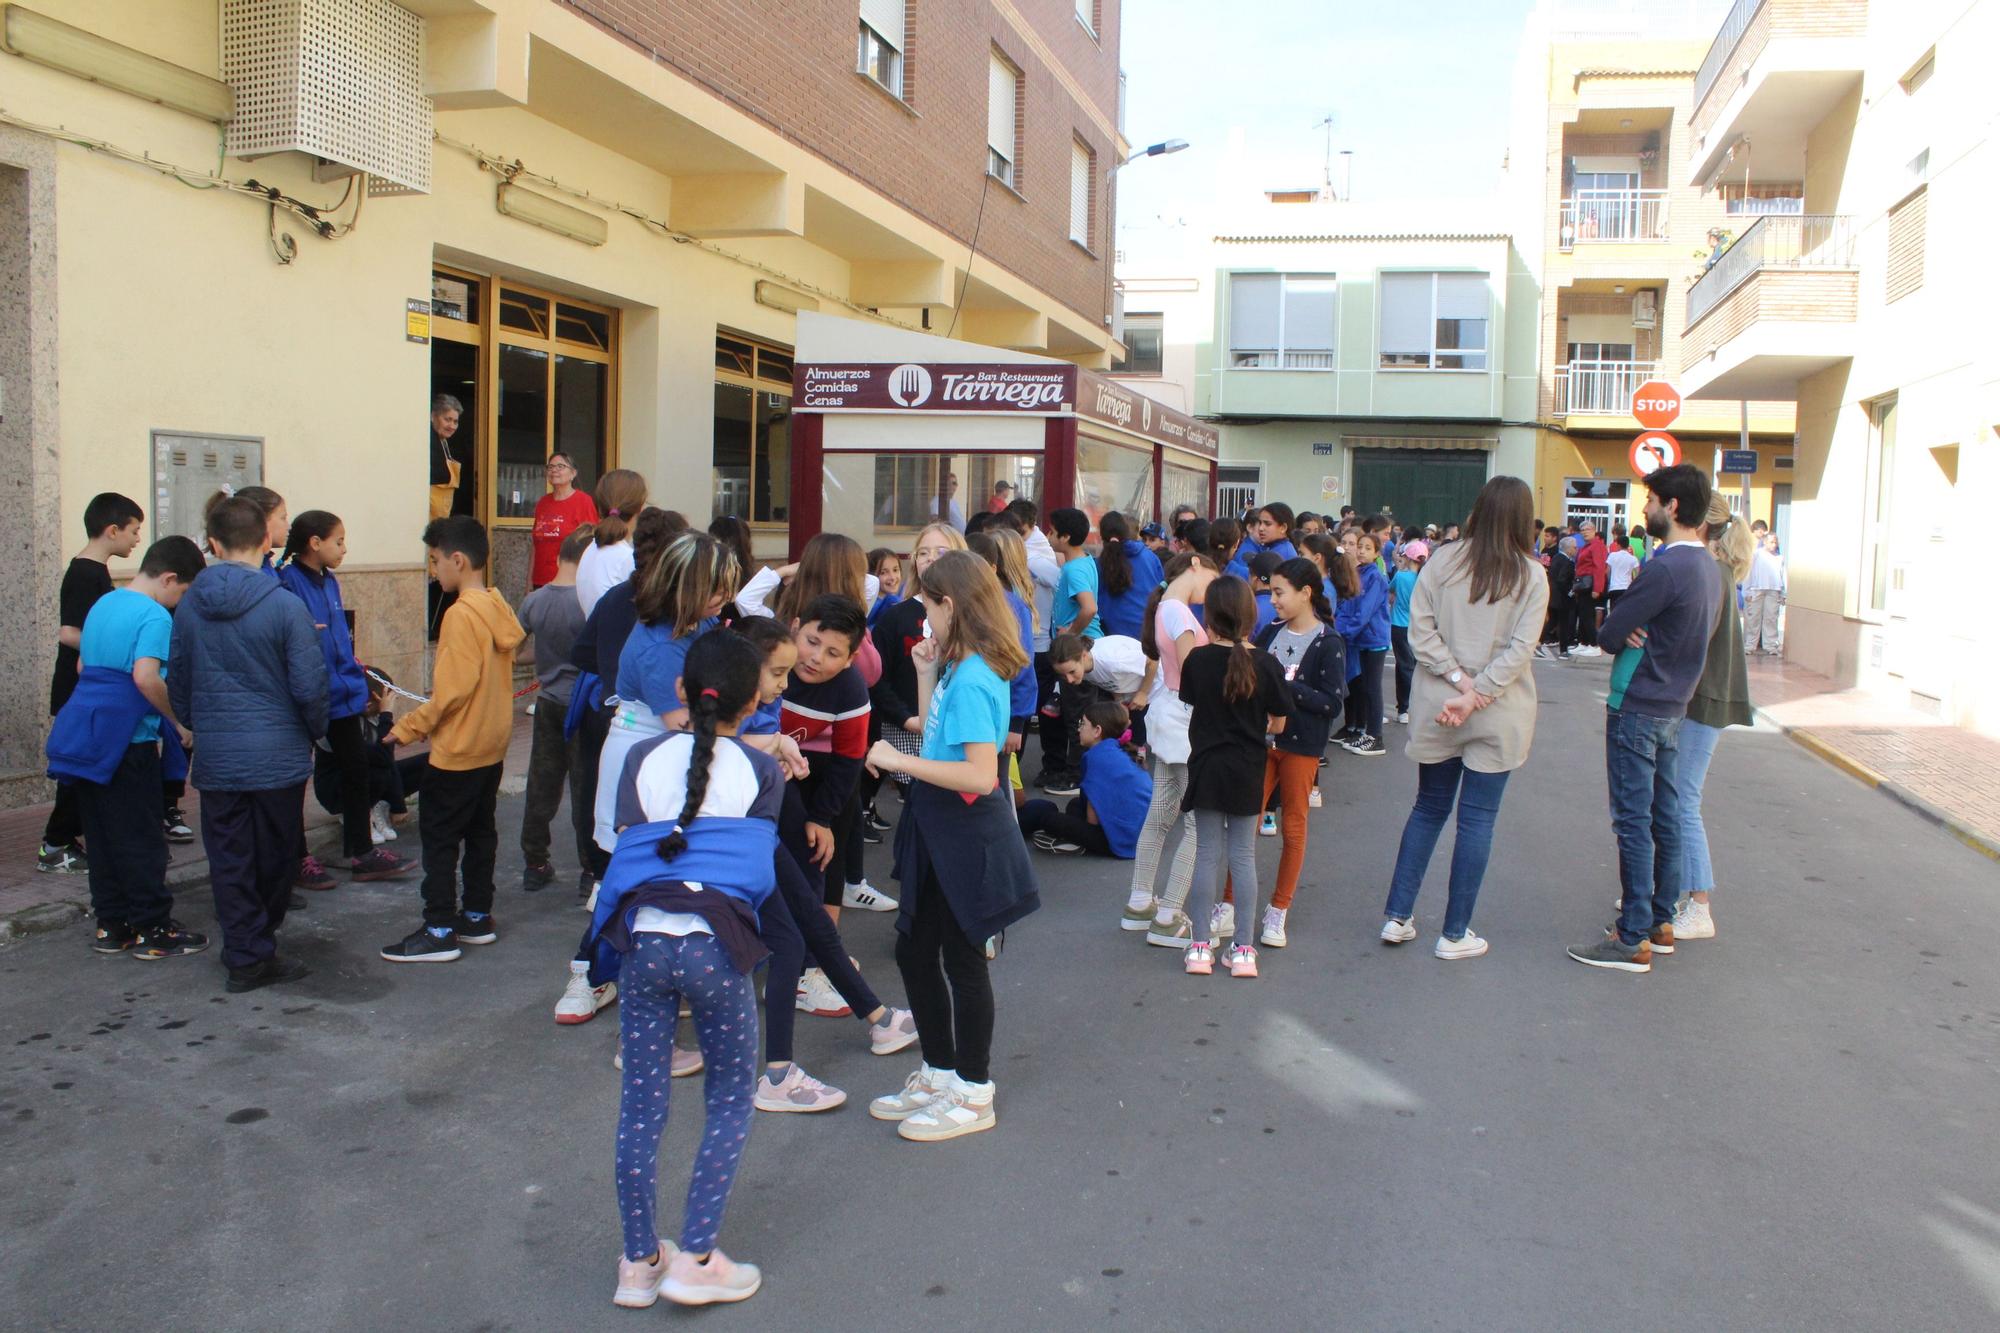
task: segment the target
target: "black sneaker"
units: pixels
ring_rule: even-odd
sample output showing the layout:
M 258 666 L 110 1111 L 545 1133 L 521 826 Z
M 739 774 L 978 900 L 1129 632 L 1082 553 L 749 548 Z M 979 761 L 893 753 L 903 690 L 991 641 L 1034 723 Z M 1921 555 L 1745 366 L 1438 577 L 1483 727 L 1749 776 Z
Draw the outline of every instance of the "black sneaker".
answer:
M 1070 797 L 1080 794 L 1080 778 L 1074 773 L 1059 773 L 1045 776 L 1041 784 L 1042 790 L 1048 795 L 1054 797 Z
M 883 818 L 875 806 L 871 804 L 864 815 L 864 826 L 880 832 L 891 831 L 894 826 L 891 822 Z
M 478 920 L 461 911 L 456 922 L 455 931 L 458 942 L 463 944 L 488 945 L 497 942 L 497 926 L 491 913 Z
M 882 844 L 884 840 L 884 832 L 864 821 L 861 827 L 861 836 L 865 844 L 876 845 Z
M 287 908 L 288 912 L 305 910 L 309 904 L 309 898 L 300 892 L 292 891 L 287 901 Z
M 456 933 L 448 931 L 442 935 L 434 935 L 425 927 L 420 927 L 406 937 L 382 948 L 379 955 L 385 960 L 400 963 L 443 963 L 458 960 L 462 953 Z
M 527 892 L 538 892 L 553 883 L 556 875 L 555 867 L 550 863 L 536 863 L 530 862 L 524 865 L 522 876 L 522 889 Z
M 165 835 L 169 843 L 182 844 L 193 843 L 195 836 L 194 830 L 187 824 L 180 808 L 176 806 L 167 808 L 163 819 Z
M 1388 750 L 1381 738 L 1364 735 L 1355 745 L 1349 747 L 1352 754 L 1363 757 L 1379 757 L 1387 754 Z
M 294 957 L 274 956 L 247 967 L 229 969 L 224 989 L 230 993 L 244 993 L 269 985 L 297 981 L 310 973 L 307 965 Z
M 88 863 L 84 851 L 75 842 L 61 847 L 53 847 L 44 843 L 39 850 L 37 869 L 42 872 L 84 874 L 88 873 Z
M 576 896 L 580 904 L 590 897 L 596 879 L 588 869 L 581 870 L 577 882 Z
M 205 935 L 183 929 L 179 923 L 170 919 L 166 924 L 156 927 L 139 929 L 129 950 L 132 957 L 149 961 L 195 954 L 204 951 L 210 942 Z
M 119 922 L 99 922 L 95 930 L 92 946 L 94 952 L 107 955 L 127 952 L 131 950 L 137 938 L 137 931 L 127 923 Z

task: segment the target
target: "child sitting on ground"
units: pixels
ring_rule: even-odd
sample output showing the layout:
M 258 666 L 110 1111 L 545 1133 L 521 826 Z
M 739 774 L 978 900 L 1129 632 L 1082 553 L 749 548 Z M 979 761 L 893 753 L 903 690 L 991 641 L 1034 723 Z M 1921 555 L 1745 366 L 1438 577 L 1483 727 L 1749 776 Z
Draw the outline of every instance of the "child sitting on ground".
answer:
M 1152 780 L 1137 764 L 1136 753 L 1124 742 L 1130 718 L 1124 706 L 1108 700 L 1087 705 L 1079 727 L 1079 740 L 1083 748 L 1081 794 L 1059 810 L 1054 802 L 1037 798 L 1020 807 L 1021 830 L 1039 849 L 1058 854 L 1091 854 L 1131 860 L 1152 799 Z

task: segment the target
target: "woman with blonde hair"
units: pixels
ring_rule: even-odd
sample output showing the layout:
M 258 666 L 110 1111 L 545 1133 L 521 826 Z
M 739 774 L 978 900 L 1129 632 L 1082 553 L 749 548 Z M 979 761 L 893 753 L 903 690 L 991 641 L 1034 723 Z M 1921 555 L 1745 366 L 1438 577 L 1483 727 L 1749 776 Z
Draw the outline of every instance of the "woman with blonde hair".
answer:
M 577 594 L 586 617 L 605 592 L 629 578 L 636 564 L 629 533 L 647 503 L 648 489 L 645 478 L 634 470 L 619 468 L 608 471 L 598 480 L 593 497 L 599 516 L 594 540 L 578 563 Z
M 1742 623 L 1735 611 L 1734 587 L 1748 574 L 1756 545 L 1747 523 L 1733 515 L 1721 491 L 1714 491 L 1706 515 L 1706 535 L 1722 591 L 1717 624 L 1709 640 L 1704 668 L 1681 729 L 1679 768 L 1684 876 L 1673 922 L 1675 940 L 1714 938 L 1715 930 L 1710 899 L 1716 884 L 1701 807 L 1706 778 L 1723 730 L 1731 726 L 1753 724 Z

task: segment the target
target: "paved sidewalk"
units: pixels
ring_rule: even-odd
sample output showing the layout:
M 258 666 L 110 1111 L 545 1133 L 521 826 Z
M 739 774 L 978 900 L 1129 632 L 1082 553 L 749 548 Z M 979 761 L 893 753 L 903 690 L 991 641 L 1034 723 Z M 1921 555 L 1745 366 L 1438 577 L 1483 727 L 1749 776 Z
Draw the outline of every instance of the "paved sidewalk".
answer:
M 61 928 L 88 912 L 89 890 L 86 875 L 39 872 L 35 861 L 50 807 L 48 803 L 0 812 L 0 943 L 19 935 Z M 517 707 L 502 789 L 506 795 L 524 792 L 532 728 L 525 702 Z M 172 847 L 167 879 L 170 887 L 203 884 L 207 877 L 207 863 L 199 836 L 192 844 Z M 324 856 L 337 851 L 338 819 L 324 810 L 309 791 L 304 807 L 308 848 Z M 181 806 L 189 824 L 199 830 L 199 793 L 190 788 Z M 417 856 L 413 821 L 392 849 L 412 857 Z M 399 754 L 423 753 L 427 745 L 399 748 Z
M 1843 688 L 1829 678 L 1775 658 L 1750 658 L 1750 688 L 1760 716 L 1809 750 L 1935 822 L 1982 854 L 2000 861 L 2000 743 L 1859 689 Z

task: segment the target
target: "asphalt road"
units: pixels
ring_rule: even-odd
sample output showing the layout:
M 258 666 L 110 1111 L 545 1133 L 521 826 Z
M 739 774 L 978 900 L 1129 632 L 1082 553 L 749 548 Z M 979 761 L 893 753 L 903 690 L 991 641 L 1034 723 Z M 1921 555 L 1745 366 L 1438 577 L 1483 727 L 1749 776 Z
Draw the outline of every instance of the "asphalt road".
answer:
M 1577 967 L 1562 952 L 1610 918 L 1615 879 L 1601 764 L 1601 666 L 1538 664 L 1544 702 L 1534 756 L 1510 787 L 1477 924 L 1493 951 L 1475 962 L 1432 959 L 1449 834 L 1419 905 L 1421 944 L 1386 950 L 1374 931 L 1415 773 L 1407 759 L 1334 758 L 1286 951 L 1265 951 L 1261 981 L 1185 978 L 1176 955 L 1115 928 L 1128 880 L 1123 864 L 1043 857 L 1044 911 L 1012 931 L 998 969 L 1000 1128 L 957 1144 L 915 1147 L 865 1115 L 864 1099 L 897 1086 L 915 1057 L 871 1058 L 858 1022 L 801 1017 L 801 1060 L 854 1099 L 822 1117 L 758 1115 L 722 1244 L 766 1269 L 766 1289 L 745 1306 L 704 1316 L 714 1326 L 1069 1328 L 1992 1328 L 2000 1318 L 2000 979 L 1989 937 L 2000 878 L 1992 864 L 1773 733 L 1731 732 L 1708 787 L 1721 931 L 1638 977 Z M 609 1302 L 619 1241 L 610 1182 L 616 1016 L 561 1030 L 549 1018 L 582 918 L 565 890 L 500 896 L 501 942 L 449 967 L 390 967 L 373 952 L 416 920 L 414 884 L 350 886 L 317 897 L 284 938 L 315 972 L 294 988 L 225 997 L 216 955 L 152 964 L 89 954 L 82 927 L 0 951 L 0 1327 L 43 1329 L 613 1329 L 690 1313 L 616 1311 Z M 662 1171 L 665 1225 L 672 1232 L 700 1104 L 682 1081 Z M 848 914 L 850 946 L 886 993 L 897 994 L 889 917 Z M 213 919 L 198 899 L 182 909 L 197 928 Z

